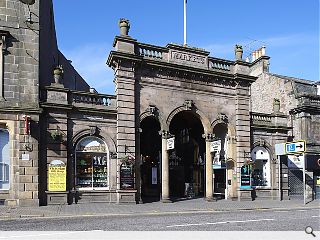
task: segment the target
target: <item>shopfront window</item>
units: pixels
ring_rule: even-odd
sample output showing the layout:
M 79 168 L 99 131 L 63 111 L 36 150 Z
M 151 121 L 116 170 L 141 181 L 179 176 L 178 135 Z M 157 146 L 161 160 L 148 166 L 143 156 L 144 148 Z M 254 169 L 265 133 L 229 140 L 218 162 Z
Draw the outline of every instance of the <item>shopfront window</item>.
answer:
M 0 190 L 8 190 L 10 187 L 10 160 L 9 141 L 9 135 L 8 131 L 4 129 L 0 129 Z
M 261 186 L 270 187 L 271 185 L 270 178 L 271 180 L 270 169 L 270 155 L 268 151 L 263 147 L 258 146 L 254 148 L 251 153 L 252 162 L 251 167 L 251 184 L 253 187 L 257 187 Z
M 77 188 L 82 189 L 108 189 L 108 151 L 105 143 L 101 139 L 94 137 L 88 137 L 83 139 L 77 144 L 76 153 L 76 184 Z

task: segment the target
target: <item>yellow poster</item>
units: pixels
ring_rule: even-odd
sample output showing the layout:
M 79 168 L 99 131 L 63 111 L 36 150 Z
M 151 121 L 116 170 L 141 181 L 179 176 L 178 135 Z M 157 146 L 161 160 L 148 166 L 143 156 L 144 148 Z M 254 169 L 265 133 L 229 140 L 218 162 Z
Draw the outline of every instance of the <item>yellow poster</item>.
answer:
M 48 177 L 48 190 L 51 191 L 66 191 L 66 166 L 49 166 Z
M 318 177 L 316 181 L 316 185 L 320 185 L 320 177 Z

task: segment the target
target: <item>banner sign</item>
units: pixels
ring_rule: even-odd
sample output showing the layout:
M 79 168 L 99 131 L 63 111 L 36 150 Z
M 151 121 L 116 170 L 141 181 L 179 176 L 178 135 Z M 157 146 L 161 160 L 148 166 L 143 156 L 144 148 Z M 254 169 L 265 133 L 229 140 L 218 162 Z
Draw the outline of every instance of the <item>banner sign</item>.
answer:
M 58 160 L 55 160 L 51 162 L 48 168 L 48 191 L 66 191 L 66 167 L 64 163 L 62 161 Z
M 221 140 L 215 140 L 217 141 L 213 141 L 210 146 L 210 152 L 215 152 L 219 153 L 221 150 Z
M 167 150 L 175 149 L 174 148 L 174 142 L 175 138 L 173 137 L 168 139 L 167 140 Z
M 304 160 L 304 156 L 303 154 L 301 155 L 288 155 L 288 168 L 293 169 L 303 169 Z
M 226 168 L 226 164 L 224 159 L 221 158 L 220 152 L 219 152 L 215 154 L 213 158 L 213 169 L 222 169 Z

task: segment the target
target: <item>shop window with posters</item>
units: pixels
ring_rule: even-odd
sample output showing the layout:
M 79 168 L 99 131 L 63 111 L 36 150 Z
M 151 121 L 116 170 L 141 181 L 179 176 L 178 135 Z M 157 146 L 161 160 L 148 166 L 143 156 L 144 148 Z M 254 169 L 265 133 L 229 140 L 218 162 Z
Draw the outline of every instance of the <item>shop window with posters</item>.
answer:
M 258 146 L 253 149 L 251 153 L 252 162 L 250 167 L 251 173 L 251 186 L 254 187 L 270 187 L 271 185 L 271 178 L 270 167 L 271 169 L 270 162 L 270 155 L 267 149 L 263 147 Z
M 106 144 L 100 139 L 95 137 L 88 137 L 83 139 L 77 144 L 76 151 L 76 164 L 75 168 L 76 172 L 76 186 L 79 190 L 108 189 L 109 185 L 108 183 L 109 179 L 109 174 L 108 168 L 109 170 L 108 152 Z

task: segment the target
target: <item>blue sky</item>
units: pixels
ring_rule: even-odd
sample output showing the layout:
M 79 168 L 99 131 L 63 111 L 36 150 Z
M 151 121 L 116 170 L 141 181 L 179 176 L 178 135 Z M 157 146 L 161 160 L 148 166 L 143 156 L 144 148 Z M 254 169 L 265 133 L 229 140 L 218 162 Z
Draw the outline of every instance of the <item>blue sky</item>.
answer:
M 270 0 L 266 1 L 256 0 L 188 0 L 188 6 L 187 41 L 189 46 L 204 48 L 211 52 L 211 56 L 234 60 L 234 44 L 240 44 L 244 46 L 245 54 L 266 44 L 267 54 L 271 57 L 270 64 L 270 71 L 278 74 L 313 80 L 319 80 L 319 0 Z M 114 93 L 113 74 L 112 70 L 107 67 L 105 63 L 112 46 L 113 38 L 119 34 L 118 21 L 121 17 L 129 19 L 131 24 L 130 35 L 141 42 L 157 45 L 164 46 L 168 43 L 183 43 L 183 0 L 94 0 L 88 1 L 80 0 L 54 0 L 55 19 L 59 48 L 72 61 L 74 66 L 90 85 L 102 93 Z

